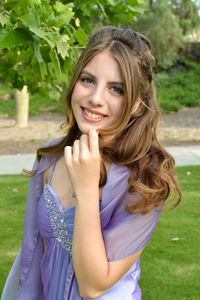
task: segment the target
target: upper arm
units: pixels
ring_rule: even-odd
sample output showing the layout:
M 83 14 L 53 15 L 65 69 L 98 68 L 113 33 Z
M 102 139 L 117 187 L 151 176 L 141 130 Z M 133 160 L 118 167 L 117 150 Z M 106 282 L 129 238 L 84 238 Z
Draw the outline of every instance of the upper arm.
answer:
M 158 219 L 160 215 L 160 210 L 158 211 L 154 209 L 149 213 L 145 215 L 127 215 L 125 211 L 116 215 L 112 219 L 112 221 L 103 233 L 104 242 L 105 246 L 108 263 L 108 268 L 107 275 L 101 286 L 102 288 L 98 289 L 100 294 L 100 295 L 104 293 L 110 288 L 122 277 L 123 277 L 139 257 L 145 247 L 151 236 L 156 226 Z
M 121 260 L 109 262 L 108 282 L 111 287 L 115 282 L 116 282 L 124 275 L 125 275 L 132 266 L 136 261 L 139 257 L 143 250 L 142 248 L 141 250 Z
M 104 286 L 101 291 L 100 290 L 97 294 L 98 297 L 103 294 L 108 290 L 118 281 L 124 276 L 136 261 L 139 257 L 143 250 L 144 249 L 142 249 L 137 252 L 121 260 L 114 261 L 110 262 L 108 262 L 108 273 L 103 284 Z

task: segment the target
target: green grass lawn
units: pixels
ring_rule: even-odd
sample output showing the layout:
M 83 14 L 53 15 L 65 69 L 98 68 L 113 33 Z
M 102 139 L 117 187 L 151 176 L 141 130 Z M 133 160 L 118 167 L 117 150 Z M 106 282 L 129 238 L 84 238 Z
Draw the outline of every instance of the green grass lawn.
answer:
M 157 227 L 149 243 L 141 256 L 141 279 L 139 283 L 142 288 L 142 300 L 186 300 L 184 299 L 196 300 L 200 299 L 200 287 L 199 283 L 200 273 L 200 253 L 199 249 L 200 241 L 199 219 L 200 213 L 200 166 L 194 166 L 190 167 L 177 167 L 177 175 L 180 181 L 183 193 L 183 201 L 176 209 L 162 214 Z M 28 184 L 28 180 L 21 176 L 0 176 L 0 185 L 1 189 L 0 198 L 0 264 L 0 291 L 2 291 L 3 286 L 14 259 L 21 245 L 22 232 L 25 201 Z M 179 238 L 179 241 L 170 241 L 174 238 Z
M 184 299 L 196 300 L 200 299 L 200 286 L 199 282 L 200 276 L 200 253 L 199 249 L 200 243 L 200 229 L 199 225 L 200 213 L 200 166 L 194 166 L 190 167 L 179 167 L 176 169 L 183 193 L 183 201 L 176 209 L 162 214 L 151 240 L 144 251 L 141 257 L 141 277 L 140 284 L 143 296 L 142 300 L 186 300 Z M 170 241 L 174 238 L 179 238 L 179 241 Z

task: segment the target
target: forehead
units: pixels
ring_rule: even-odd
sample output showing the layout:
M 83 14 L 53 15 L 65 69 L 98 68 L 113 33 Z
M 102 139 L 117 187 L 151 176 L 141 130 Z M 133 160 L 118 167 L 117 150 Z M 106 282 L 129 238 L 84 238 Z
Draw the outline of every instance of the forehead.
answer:
M 122 81 L 122 75 L 120 66 L 116 59 L 113 56 L 110 51 L 106 50 L 95 55 L 86 65 L 83 69 L 83 71 L 86 71 L 97 77 L 101 77 L 103 76 L 109 79 L 109 80 Z

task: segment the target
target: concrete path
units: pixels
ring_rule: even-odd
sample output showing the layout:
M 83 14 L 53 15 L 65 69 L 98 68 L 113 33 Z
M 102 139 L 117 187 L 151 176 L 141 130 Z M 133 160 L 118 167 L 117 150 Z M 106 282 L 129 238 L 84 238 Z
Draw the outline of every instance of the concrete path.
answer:
M 35 154 L 22 154 L 24 155 L 17 154 L 19 155 L 14 155 L 0 156 L 0 175 L 13 174 L 20 174 L 23 168 L 30 170 L 32 169 L 32 166 L 35 159 Z M 200 165 L 200 146 L 175 146 L 173 147 L 166 147 L 166 149 L 174 158 L 176 162 L 176 166 L 199 165 Z
M 17 154 L 15 155 L 1 155 L 0 158 L 0 173 L 1 175 L 12 174 L 19 174 L 21 173 L 23 168 L 29 170 L 31 170 L 36 156 L 35 154 Z

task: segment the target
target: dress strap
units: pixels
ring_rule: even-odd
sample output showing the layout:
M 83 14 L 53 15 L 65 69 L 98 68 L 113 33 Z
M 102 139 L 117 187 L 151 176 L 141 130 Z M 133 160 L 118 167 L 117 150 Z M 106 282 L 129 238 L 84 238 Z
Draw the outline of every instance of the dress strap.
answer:
M 55 161 L 52 169 L 50 175 L 48 179 L 48 184 L 50 184 L 50 180 L 51 182 L 52 177 L 56 164 L 58 158 L 57 157 Z

